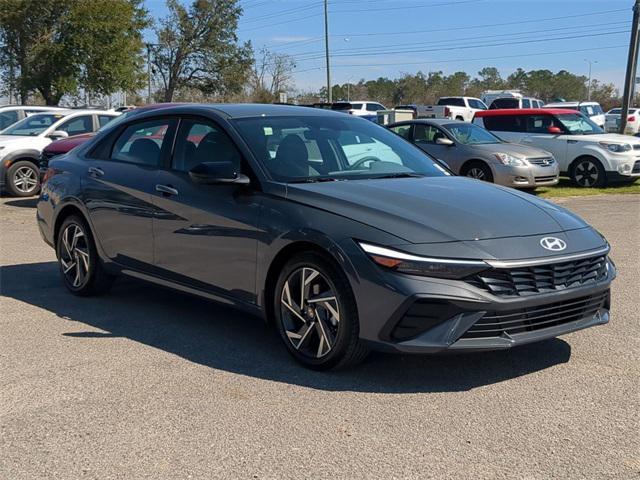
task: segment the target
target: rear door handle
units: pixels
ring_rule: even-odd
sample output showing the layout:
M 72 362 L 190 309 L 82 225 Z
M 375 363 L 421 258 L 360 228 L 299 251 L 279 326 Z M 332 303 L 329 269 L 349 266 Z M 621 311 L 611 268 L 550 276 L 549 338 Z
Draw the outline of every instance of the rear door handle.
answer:
M 164 194 L 165 196 L 170 195 L 175 196 L 179 194 L 178 190 L 170 186 L 166 185 L 161 185 L 159 184 L 155 186 L 155 190 Z
M 88 170 L 88 174 L 95 177 L 100 177 L 104 175 L 104 171 L 100 168 L 96 167 L 89 167 Z

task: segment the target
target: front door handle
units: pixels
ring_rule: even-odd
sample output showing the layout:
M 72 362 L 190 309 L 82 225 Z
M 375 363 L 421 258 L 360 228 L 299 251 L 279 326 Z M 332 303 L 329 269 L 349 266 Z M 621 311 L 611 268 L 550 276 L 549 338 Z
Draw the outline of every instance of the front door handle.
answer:
M 101 177 L 104 175 L 104 171 L 101 168 L 97 167 L 89 167 L 88 170 L 88 174 L 95 177 Z
M 163 195 L 168 196 L 175 196 L 179 194 L 178 190 L 170 186 L 166 185 L 160 185 L 160 184 L 155 186 L 155 190 L 162 193 Z

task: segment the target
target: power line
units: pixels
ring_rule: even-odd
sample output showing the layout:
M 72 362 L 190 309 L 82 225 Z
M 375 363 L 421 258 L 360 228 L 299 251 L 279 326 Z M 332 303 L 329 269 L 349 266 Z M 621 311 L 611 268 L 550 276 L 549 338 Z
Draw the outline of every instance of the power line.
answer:
M 553 52 L 543 52 L 527 53 L 505 56 L 483 57 L 478 57 L 463 59 L 454 59 L 430 61 L 389 63 L 363 64 L 334 64 L 332 68 L 361 67 L 394 66 L 419 65 L 425 65 L 446 63 L 491 60 L 498 60 L 523 57 L 551 55 L 586 52 L 591 51 L 604 50 L 625 47 L 627 45 L 613 45 L 615 46 L 589 48 L 585 49 L 557 51 Z M 315 67 L 302 70 L 295 71 L 296 74 L 325 69 L 322 67 Z
M 397 7 L 371 8 L 367 8 L 366 12 L 386 11 L 399 10 L 400 8 L 405 9 L 409 8 L 413 9 L 422 8 L 430 8 L 438 6 L 454 6 L 460 4 L 477 3 L 483 0 L 460 0 L 458 1 L 454 1 L 441 3 L 422 5 L 416 5 L 408 7 L 403 5 L 402 7 Z M 350 10 L 337 10 L 331 13 L 362 13 L 362 10 L 356 9 Z
M 311 9 L 313 9 L 322 4 L 321 2 L 316 2 L 306 6 L 274 12 L 256 17 L 250 18 L 242 21 L 244 22 L 242 23 L 261 21 L 284 16 L 294 14 Z

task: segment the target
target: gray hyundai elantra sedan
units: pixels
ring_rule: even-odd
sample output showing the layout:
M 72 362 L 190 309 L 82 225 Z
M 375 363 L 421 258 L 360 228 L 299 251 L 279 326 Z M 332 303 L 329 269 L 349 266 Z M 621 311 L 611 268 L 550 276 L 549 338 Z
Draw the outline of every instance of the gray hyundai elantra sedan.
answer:
M 610 288 L 616 269 L 608 257 L 609 245 L 600 234 L 573 213 L 533 196 L 472 179 L 457 177 L 405 140 L 372 122 L 339 113 L 303 107 L 259 105 L 178 105 L 160 110 L 139 112 L 99 133 L 94 139 L 49 163 L 36 212 L 43 239 L 56 250 L 63 283 L 73 295 L 91 295 L 106 292 L 117 275 L 126 275 L 229 304 L 259 315 L 274 324 L 288 351 L 301 363 L 315 369 L 342 368 L 362 360 L 370 348 L 412 353 L 505 349 L 609 322 Z

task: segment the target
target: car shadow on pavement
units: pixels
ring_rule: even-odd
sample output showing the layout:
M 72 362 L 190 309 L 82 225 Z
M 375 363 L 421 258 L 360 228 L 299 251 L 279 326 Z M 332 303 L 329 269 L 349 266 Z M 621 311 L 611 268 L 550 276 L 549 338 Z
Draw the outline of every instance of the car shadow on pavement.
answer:
M 291 359 L 274 330 L 257 318 L 215 303 L 129 279 L 118 279 L 110 294 L 98 297 L 84 298 L 72 296 L 62 287 L 56 262 L 2 266 L 0 294 L 46 310 L 72 323 L 66 338 L 108 342 L 110 338 L 123 337 L 171 353 L 191 362 L 239 374 L 329 391 L 352 391 L 397 393 L 463 391 L 533 373 L 568 361 L 571 355 L 571 346 L 560 338 L 521 347 L 508 351 L 436 356 L 415 356 L 374 353 L 361 365 L 342 372 L 314 372 L 301 367 Z M 108 348 L 104 343 L 96 342 L 95 349 Z M 88 331 L 76 322 L 90 326 Z
M 25 208 L 36 208 L 38 201 L 38 196 L 35 197 L 27 198 L 11 200 L 4 202 L 5 205 L 14 207 Z

